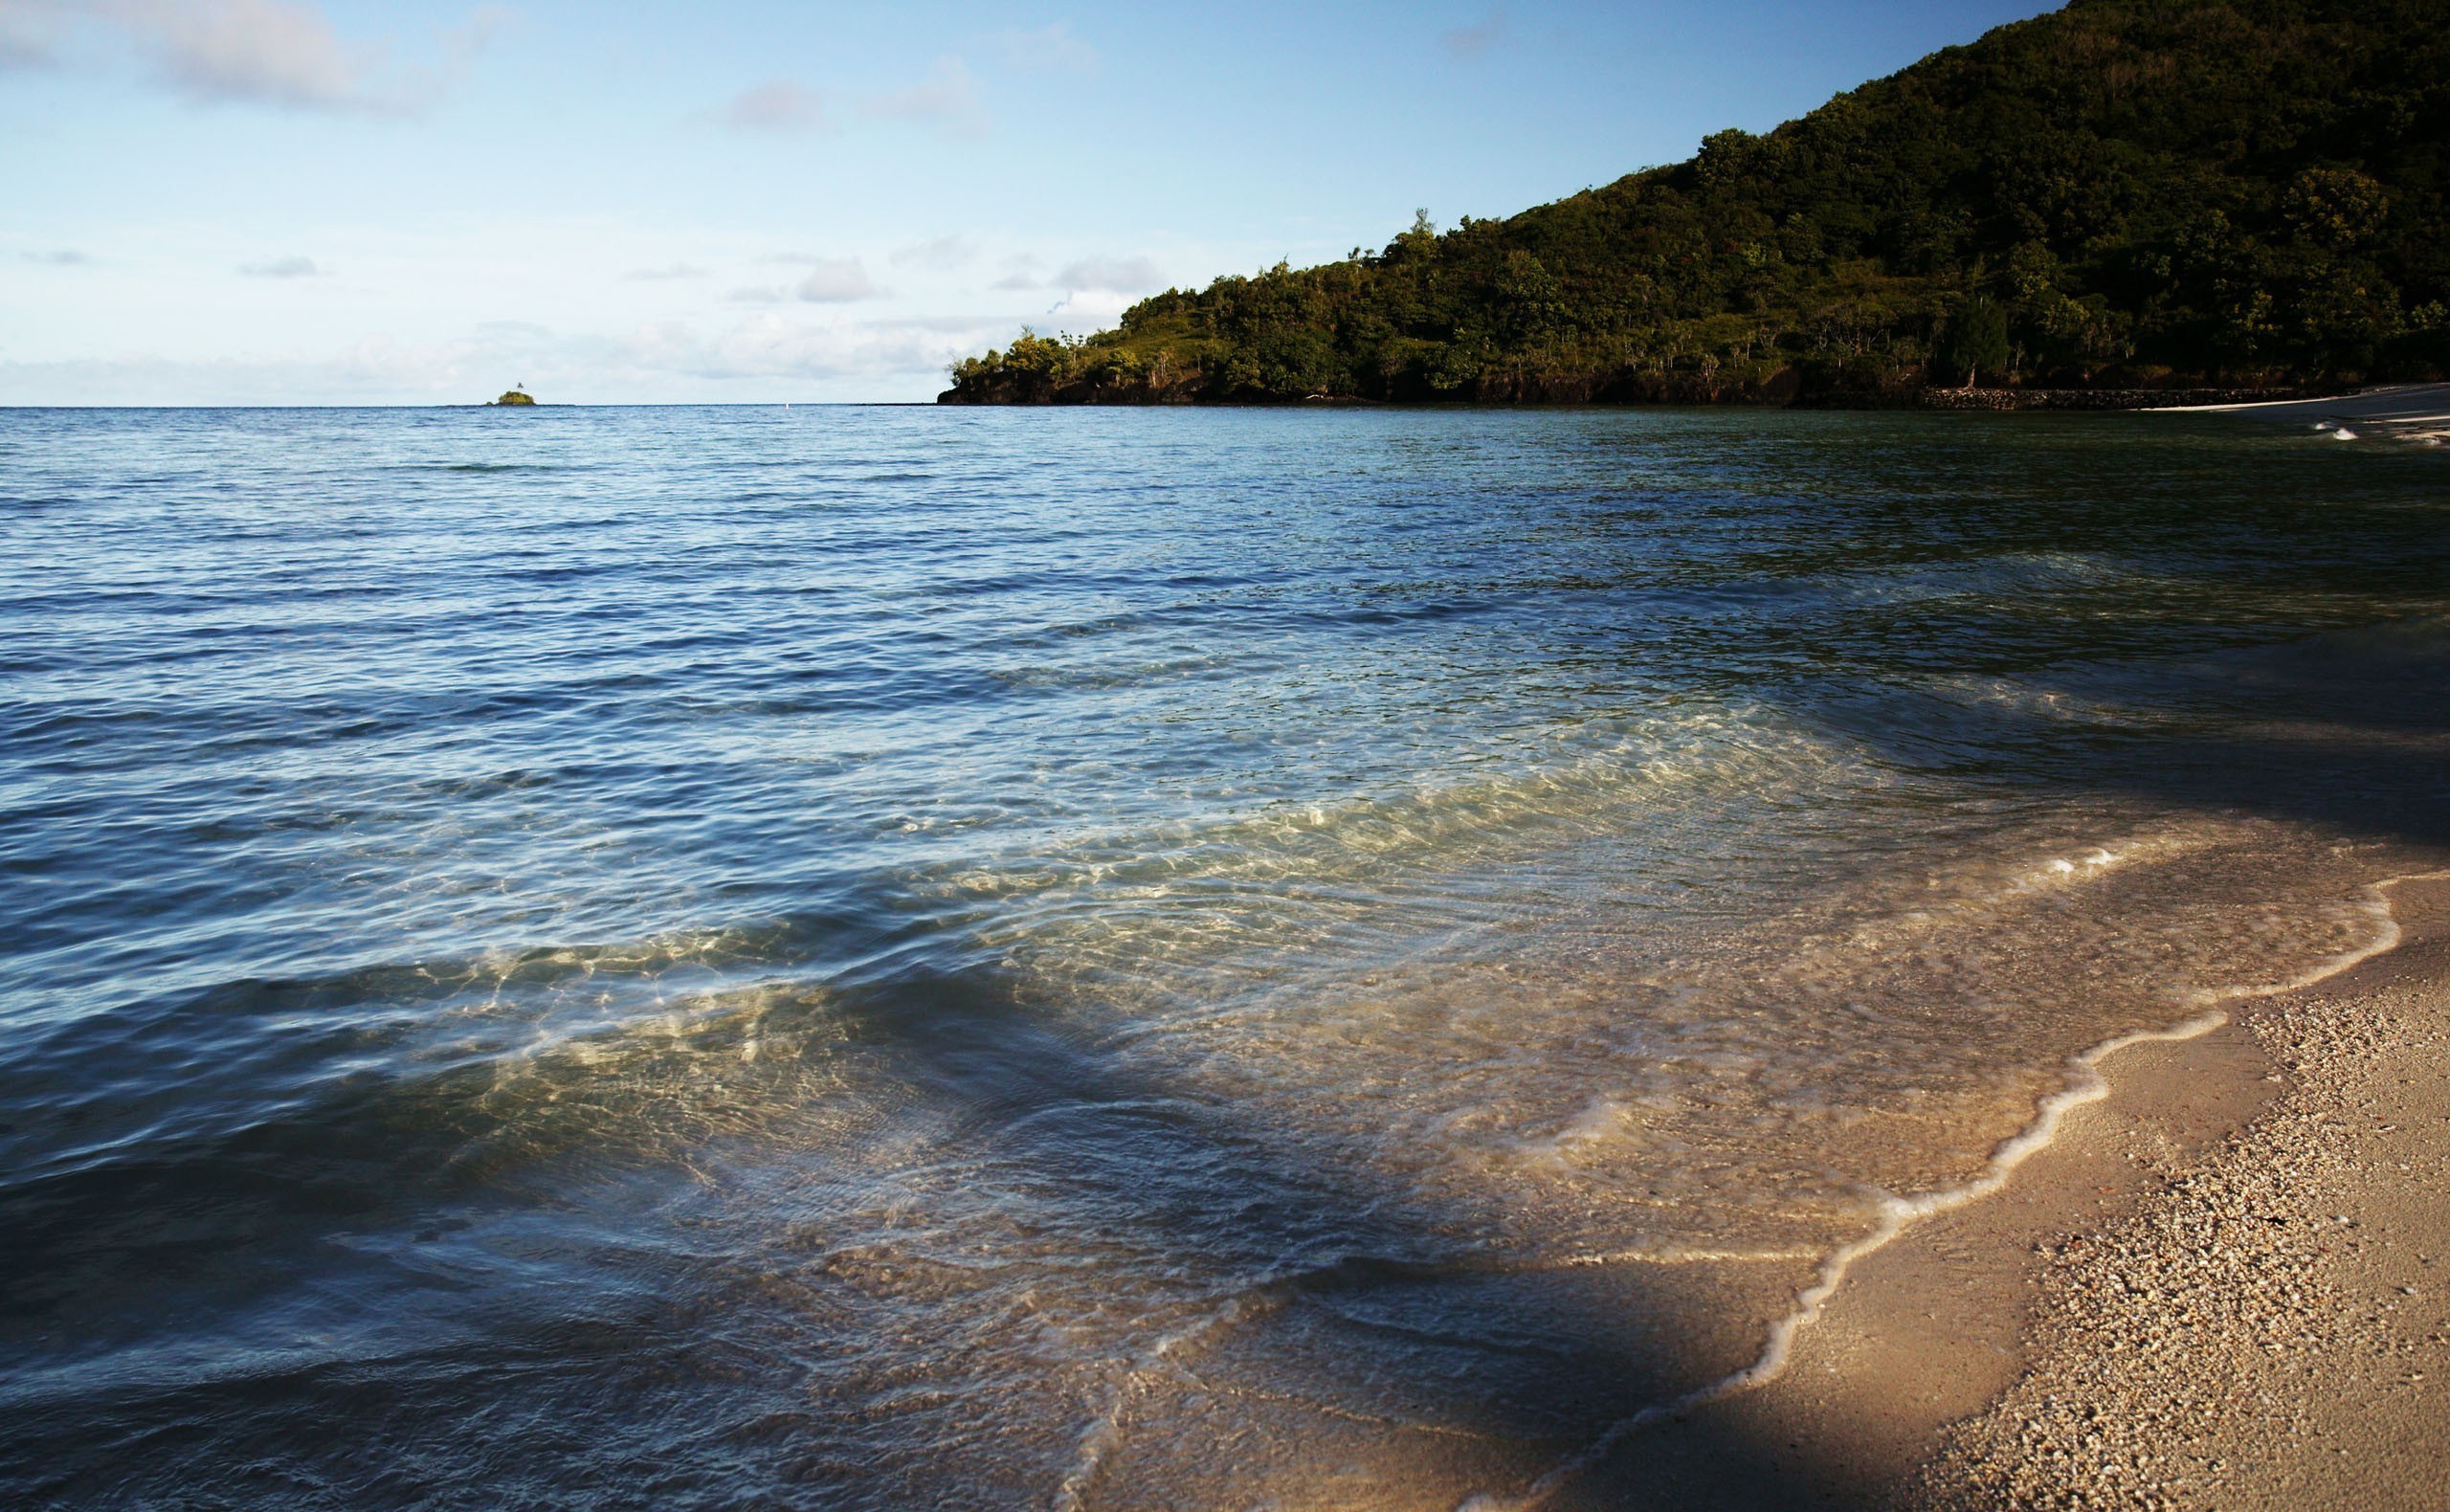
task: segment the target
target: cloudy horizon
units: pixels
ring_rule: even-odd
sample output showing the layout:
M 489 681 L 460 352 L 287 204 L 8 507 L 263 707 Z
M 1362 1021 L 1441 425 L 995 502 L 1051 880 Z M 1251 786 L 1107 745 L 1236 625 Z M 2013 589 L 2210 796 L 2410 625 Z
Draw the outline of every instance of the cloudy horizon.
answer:
M 0 0 L 0 125 L 13 140 L 0 245 L 0 403 L 470 403 L 523 379 L 542 398 L 573 402 L 917 400 L 933 396 L 947 363 L 1032 328 L 1086 334 L 1156 290 L 1381 246 L 1425 204 L 1438 219 L 1508 213 L 1690 150 L 1712 128 L 1771 125 L 1840 89 L 2045 5 L 2002 0 L 1848 10 L 1773 0 L 1729 5 L 1290 8 L 1187 19 L 1110 6 L 1044 12 L 984 5 L 916 6 L 886 14 L 759 4 L 620 13 L 565 4 L 398 6 L 333 0 Z

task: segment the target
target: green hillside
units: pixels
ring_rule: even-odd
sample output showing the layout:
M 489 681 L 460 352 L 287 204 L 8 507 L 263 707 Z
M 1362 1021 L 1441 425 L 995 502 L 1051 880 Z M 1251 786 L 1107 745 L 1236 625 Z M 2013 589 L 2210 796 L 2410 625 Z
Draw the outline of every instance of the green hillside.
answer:
M 1310 269 L 1279 268 L 1144 300 L 1114 329 L 1076 343 L 1030 336 L 954 367 L 947 403 L 1269 401 L 1320 397 L 1402 401 L 1756 400 L 1851 403 L 1904 400 L 1928 384 L 2117 389 L 2201 384 L 2253 387 L 2440 376 L 2450 365 L 2450 0 L 2074 0 L 2062 10 L 1942 52 L 1761 136 L 1731 130 L 1706 138 L 1698 156 L 1501 220 L 1469 220 L 1440 234 L 1424 218 L 1378 252 Z

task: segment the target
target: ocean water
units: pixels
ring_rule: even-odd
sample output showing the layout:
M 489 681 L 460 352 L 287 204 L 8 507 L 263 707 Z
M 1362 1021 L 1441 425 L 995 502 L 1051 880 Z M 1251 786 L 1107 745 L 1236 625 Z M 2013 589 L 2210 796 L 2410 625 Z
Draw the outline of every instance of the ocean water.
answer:
M 1974 1182 L 2091 1046 L 2319 971 L 2386 936 L 2375 880 L 2443 861 L 2450 827 L 2450 456 L 2216 417 L 1747 413 L 547 410 L 0 412 L 0 1503 L 119 1507 L 1420 1507 L 1591 1497 L 1578 1468 L 1643 1412 L 1754 1367 L 1826 1262 L 1911 1200 Z

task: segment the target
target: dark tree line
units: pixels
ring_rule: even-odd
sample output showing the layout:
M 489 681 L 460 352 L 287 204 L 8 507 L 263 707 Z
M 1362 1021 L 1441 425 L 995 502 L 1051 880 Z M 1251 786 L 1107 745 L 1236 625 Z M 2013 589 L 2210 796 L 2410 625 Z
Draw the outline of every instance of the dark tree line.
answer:
M 2450 0 L 2073 0 L 2063 11 L 2001 29 L 1846 94 L 1764 136 L 1730 130 L 1706 138 L 1698 156 L 1515 215 L 1436 231 L 1425 215 L 1378 253 L 1159 294 L 1125 312 L 1119 327 L 1078 342 L 1032 336 L 955 366 L 948 400 L 980 402 L 1700 399 L 1873 401 L 1965 381 L 2046 387 L 2261 386 L 2442 375 L 2450 364 Z

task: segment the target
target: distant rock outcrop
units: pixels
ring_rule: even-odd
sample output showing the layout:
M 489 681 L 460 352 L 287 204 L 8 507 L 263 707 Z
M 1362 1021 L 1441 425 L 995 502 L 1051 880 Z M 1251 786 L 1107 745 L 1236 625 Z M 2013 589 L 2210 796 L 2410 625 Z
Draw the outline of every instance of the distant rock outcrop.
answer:
M 520 389 L 514 389 L 503 393 L 497 399 L 490 402 L 490 406 L 533 406 L 537 403 L 531 396 Z

